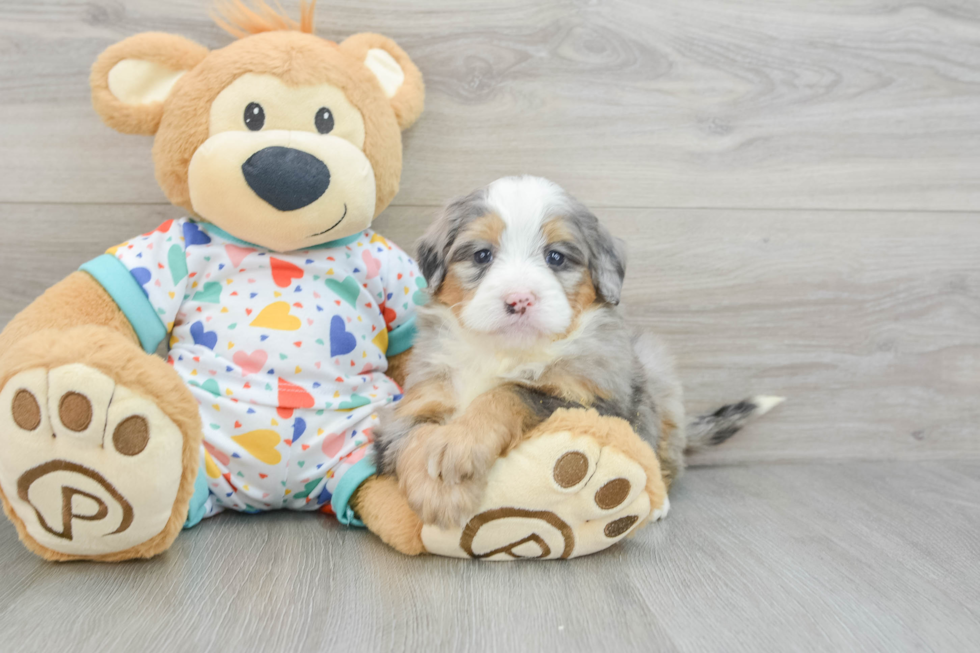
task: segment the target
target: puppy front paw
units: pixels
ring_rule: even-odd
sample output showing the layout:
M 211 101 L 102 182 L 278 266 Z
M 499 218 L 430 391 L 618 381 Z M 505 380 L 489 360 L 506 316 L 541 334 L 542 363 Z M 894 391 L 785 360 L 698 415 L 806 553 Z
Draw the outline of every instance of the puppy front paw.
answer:
M 486 443 L 474 438 L 462 428 L 453 424 L 449 424 L 433 429 L 425 439 L 424 452 L 428 474 L 432 479 L 441 480 L 446 486 L 454 486 L 485 478 L 496 457 L 494 453 Z
M 403 451 L 398 464 L 398 479 L 409 503 L 425 523 L 449 527 L 465 523 L 479 507 L 486 483 L 487 474 L 494 461 L 494 457 L 487 447 L 469 439 L 454 426 L 430 426 L 414 435 L 412 443 Z
M 478 510 L 484 489 L 483 484 L 471 481 L 451 486 L 446 485 L 440 481 L 432 479 L 425 471 L 424 477 L 418 481 L 410 483 L 402 481 L 402 485 L 409 503 L 425 524 L 434 524 L 444 528 L 463 525 Z

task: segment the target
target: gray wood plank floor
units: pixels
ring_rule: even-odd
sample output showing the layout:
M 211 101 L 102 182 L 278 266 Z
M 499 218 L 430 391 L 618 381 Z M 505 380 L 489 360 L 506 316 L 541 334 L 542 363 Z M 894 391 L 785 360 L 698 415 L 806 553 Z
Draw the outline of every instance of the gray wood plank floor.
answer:
M 625 300 L 633 324 L 660 333 L 677 354 L 690 408 L 696 412 L 756 391 L 787 395 L 788 403 L 722 447 L 702 455 L 676 489 L 671 518 L 613 551 L 567 564 L 496 565 L 399 557 L 371 536 L 310 515 L 221 516 L 182 536 L 168 554 L 148 563 L 51 565 L 35 559 L 18 544 L 13 527 L 0 517 L 0 650 L 318 650 L 957 651 L 972 650 L 980 637 L 980 62 L 980 3 L 964 0 L 657 0 L 498 0 L 321 0 L 317 31 L 336 40 L 356 31 L 377 31 L 397 39 L 424 71 L 428 90 L 426 114 L 406 136 L 402 191 L 375 226 L 408 250 L 441 203 L 501 175 L 527 172 L 552 177 L 592 207 L 631 247 Z M 229 39 L 210 22 L 202 0 L 2 0 L 0 21 L 0 325 L 50 285 L 111 245 L 177 215 L 154 183 L 149 138 L 118 135 L 101 124 L 89 105 L 88 66 L 106 45 L 142 30 L 173 31 L 218 48 Z
M 112 565 L 44 563 L 18 545 L 12 525 L 0 522 L 0 630 L 6 651 L 360 651 L 747 651 L 974 651 L 980 634 L 980 467 L 959 463 L 850 463 L 839 465 L 774 465 L 693 470 L 678 483 L 672 516 L 614 550 L 572 562 L 498 564 L 399 556 L 366 532 L 348 530 L 321 516 L 280 513 L 258 516 L 222 515 L 182 535 L 167 554 L 149 562 Z

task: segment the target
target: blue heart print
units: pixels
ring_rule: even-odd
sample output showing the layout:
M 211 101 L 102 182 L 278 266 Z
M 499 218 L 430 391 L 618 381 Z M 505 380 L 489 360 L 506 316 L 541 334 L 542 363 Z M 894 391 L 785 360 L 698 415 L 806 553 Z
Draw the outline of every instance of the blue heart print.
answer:
M 331 501 L 332 497 L 332 493 L 330 493 L 325 484 L 317 498 L 317 504 L 321 505 L 325 504 Z
M 201 345 L 213 350 L 217 342 L 217 333 L 213 331 L 205 331 L 203 322 L 197 321 L 191 325 L 190 330 L 193 340 L 196 345 Z
M 190 222 L 185 222 L 183 225 L 183 232 L 185 243 L 185 247 L 195 245 L 203 245 L 211 243 L 211 238 L 195 224 Z
M 306 423 L 304 419 L 297 417 L 294 421 L 293 427 L 293 431 L 292 442 L 295 443 L 304 433 L 306 429 Z
M 146 267 L 137 267 L 130 270 L 131 274 L 141 287 L 146 285 L 151 279 L 151 273 Z M 148 296 L 146 289 L 142 288 L 143 292 Z
M 330 349 L 332 357 L 348 354 L 354 350 L 357 344 L 356 337 L 345 329 L 344 319 L 340 316 L 334 315 L 331 320 L 330 333 Z

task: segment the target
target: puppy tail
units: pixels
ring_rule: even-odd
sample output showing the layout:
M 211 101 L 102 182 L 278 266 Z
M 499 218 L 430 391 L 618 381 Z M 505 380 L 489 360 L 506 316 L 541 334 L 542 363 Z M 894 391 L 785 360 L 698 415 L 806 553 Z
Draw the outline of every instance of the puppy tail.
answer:
M 759 417 L 765 414 L 783 402 L 785 397 L 758 395 L 734 404 L 725 405 L 712 413 L 700 416 L 689 422 L 687 426 L 687 445 L 686 452 L 690 453 L 723 443 L 745 426 Z
M 648 333 L 635 333 L 632 340 L 633 348 L 647 382 L 646 386 L 653 404 L 662 418 L 675 424 L 686 424 L 686 436 L 676 440 L 675 448 L 669 457 L 681 461 L 681 448 L 689 454 L 722 443 L 752 421 L 768 412 L 784 401 L 784 397 L 758 395 L 737 403 L 723 406 L 712 413 L 688 420 L 684 417 L 683 396 L 673 359 L 662 342 Z

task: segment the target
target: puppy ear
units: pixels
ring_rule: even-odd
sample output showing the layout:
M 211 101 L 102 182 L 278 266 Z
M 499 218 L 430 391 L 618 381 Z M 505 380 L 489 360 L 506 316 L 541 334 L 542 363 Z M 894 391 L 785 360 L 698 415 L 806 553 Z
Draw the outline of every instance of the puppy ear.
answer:
M 431 226 L 417 244 L 417 259 L 422 273 L 427 282 L 431 292 L 436 293 L 444 280 L 447 268 L 445 252 L 448 248 L 444 244 L 446 231 L 438 223 Z
M 151 135 L 157 131 L 163 112 L 163 103 L 180 77 L 201 62 L 208 54 L 208 49 L 180 36 L 162 33 L 143 33 L 128 38 L 106 49 L 93 65 L 90 78 L 93 106 L 107 125 L 123 133 Z
M 413 124 L 422 112 L 424 107 L 424 85 L 421 73 L 405 52 L 393 40 L 378 34 L 362 33 L 353 35 L 341 43 L 340 47 L 352 56 L 359 60 L 373 73 L 391 104 L 401 129 L 405 130 Z
M 589 267 L 592 281 L 600 298 L 613 305 L 619 305 L 626 266 L 627 251 L 625 242 L 621 239 L 613 236 L 604 225 L 598 222 L 597 218 L 590 213 L 592 220 L 592 232 L 587 239 L 590 251 Z
M 448 267 L 447 258 L 459 229 L 455 227 L 458 199 L 447 206 L 426 231 L 417 244 L 417 259 L 422 273 L 428 284 L 430 290 L 433 294 L 437 292 L 445 278 Z
M 596 251 L 594 259 L 590 266 L 594 284 L 600 296 L 608 302 L 615 305 L 619 304 L 625 274 L 626 260 L 626 244 L 622 239 L 613 237 L 607 229 L 600 224 L 599 229 L 600 237 L 594 247 Z
M 417 258 L 423 275 L 427 281 L 431 292 L 436 293 L 444 280 L 448 267 L 447 259 L 457 237 L 462 228 L 471 221 L 486 214 L 488 210 L 485 200 L 486 196 L 485 190 L 478 190 L 466 196 L 453 200 L 436 219 L 417 244 Z

